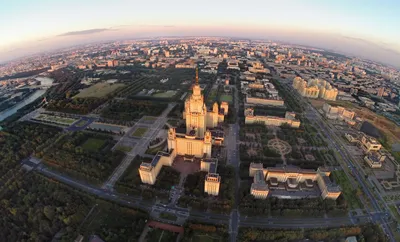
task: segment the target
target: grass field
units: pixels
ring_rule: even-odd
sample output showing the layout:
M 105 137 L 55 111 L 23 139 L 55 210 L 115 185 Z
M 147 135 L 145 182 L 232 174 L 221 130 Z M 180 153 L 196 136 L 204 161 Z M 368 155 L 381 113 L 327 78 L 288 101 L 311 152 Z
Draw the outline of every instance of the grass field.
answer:
M 389 205 L 390 210 L 392 211 L 393 215 L 395 215 L 395 219 L 399 222 L 400 222 L 400 215 L 397 210 L 395 206 L 396 205 Z
M 220 101 L 224 101 L 230 103 L 232 103 L 233 100 L 232 95 L 230 95 L 222 94 L 220 97 Z
M 221 238 L 215 236 L 205 235 L 194 235 L 191 241 L 194 242 L 218 242 L 222 241 Z
M 74 125 L 77 127 L 82 127 L 87 124 L 87 121 L 85 120 L 80 120 L 79 122 Z
M 146 240 L 150 242 L 156 241 L 161 242 L 167 242 L 176 241 L 177 236 L 178 235 L 174 233 L 169 231 L 158 229 L 151 229 L 153 230 L 149 231 L 146 237 Z
M 120 145 L 115 148 L 118 150 L 124 152 L 130 152 L 131 151 L 133 147 L 126 146 Z
M 138 137 L 142 137 L 146 132 L 148 129 L 143 127 L 140 127 L 136 129 L 132 134 L 132 136 Z
M 176 221 L 177 220 L 177 216 L 173 214 L 167 213 L 161 213 L 160 216 L 161 218 L 173 221 Z
M 152 95 L 153 97 L 166 98 L 170 98 L 175 96 L 177 92 L 178 91 L 169 90 L 168 91 L 156 93 Z
M 332 175 L 337 184 L 339 184 L 342 189 L 342 193 L 344 197 L 347 202 L 350 209 L 352 209 L 361 208 L 361 204 L 360 201 L 356 195 L 356 191 L 353 189 L 349 180 L 344 171 L 334 171 L 333 170 Z
M 95 97 L 99 97 L 97 98 L 103 97 L 113 92 L 119 88 L 126 86 L 123 84 L 118 83 L 116 84 L 102 83 L 98 83 L 96 84 L 91 86 L 80 91 L 81 92 L 73 97 L 76 98 L 80 98 Z
M 142 119 L 148 121 L 152 121 L 156 120 L 156 118 L 151 116 L 147 116 Z
M 170 125 L 174 126 L 178 126 L 176 125 L 180 122 L 179 121 L 174 119 L 170 119 L 167 121 Z
M 166 144 L 166 142 L 163 142 L 162 144 L 153 148 L 151 148 L 147 149 L 145 153 L 148 154 L 154 155 L 157 154 L 158 151 L 162 151 L 164 148 Z
M 97 151 L 102 148 L 105 143 L 105 140 L 93 138 L 88 138 L 82 146 L 82 148 L 88 151 Z
M 216 89 L 212 89 L 209 94 L 207 98 L 207 103 L 212 103 L 216 100 L 217 96 L 217 92 L 218 93 Z

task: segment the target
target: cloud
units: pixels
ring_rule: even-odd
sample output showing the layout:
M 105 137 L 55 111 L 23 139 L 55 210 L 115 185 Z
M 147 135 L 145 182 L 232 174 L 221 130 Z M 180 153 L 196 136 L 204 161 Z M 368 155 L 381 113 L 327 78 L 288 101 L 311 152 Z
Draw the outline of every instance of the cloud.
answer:
M 65 33 L 58 35 L 59 36 L 69 36 L 84 35 L 88 35 L 101 32 L 109 31 L 110 29 L 105 28 L 102 28 L 98 29 L 92 29 L 77 31 L 73 31 Z
M 383 50 L 391 52 L 396 52 L 394 53 L 400 54 L 400 51 L 398 50 L 393 46 L 391 46 L 391 44 L 383 42 L 375 42 L 368 40 L 365 39 L 340 35 L 346 39 L 356 41 L 362 42 L 362 43 L 370 45 Z
M 141 25 L 137 25 L 139 27 L 155 27 L 170 28 L 175 28 L 175 26 L 173 25 L 164 25 L 148 24 L 143 24 Z M 135 26 L 136 25 L 131 25 L 131 26 Z

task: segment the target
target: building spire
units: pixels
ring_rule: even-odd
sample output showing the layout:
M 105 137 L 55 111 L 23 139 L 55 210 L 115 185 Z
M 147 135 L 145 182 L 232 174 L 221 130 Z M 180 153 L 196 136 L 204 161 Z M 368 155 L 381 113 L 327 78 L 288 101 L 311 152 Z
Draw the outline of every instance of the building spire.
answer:
M 194 84 L 198 85 L 199 84 L 198 81 L 199 80 L 198 75 L 198 67 L 196 67 L 196 83 Z

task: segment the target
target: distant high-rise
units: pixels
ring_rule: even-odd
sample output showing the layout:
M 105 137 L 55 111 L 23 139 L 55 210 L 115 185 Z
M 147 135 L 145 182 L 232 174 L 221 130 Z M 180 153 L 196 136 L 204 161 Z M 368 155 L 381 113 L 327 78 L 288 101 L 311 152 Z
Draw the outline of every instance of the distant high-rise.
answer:
M 380 97 L 382 97 L 385 91 L 385 88 L 384 87 L 380 87 L 377 92 L 377 96 Z
M 169 51 L 165 50 L 164 53 L 165 57 L 167 57 L 167 59 L 170 55 Z

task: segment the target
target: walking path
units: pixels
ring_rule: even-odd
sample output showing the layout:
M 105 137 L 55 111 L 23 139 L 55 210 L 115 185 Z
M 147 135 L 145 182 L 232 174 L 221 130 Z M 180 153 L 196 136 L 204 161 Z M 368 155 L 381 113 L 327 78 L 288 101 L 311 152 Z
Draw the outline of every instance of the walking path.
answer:
M 160 116 L 155 119 L 155 121 L 150 124 L 142 121 L 145 121 L 144 117 L 129 130 L 117 143 L 113 148 L 114 149 L 121 143 L 123 143 L 127 139 L 129 143 L 133 140 L 137 140 L 136 144 L 133 148 L 125 157 L 118 167 L 114 171 L 107 181 L 103 184 L 102 188 L 107 189 L 112 189 L 114 185 L 119 179 L 125 171 L 129 166 L 134 158 L 138 155 L 144 155 L 150 143 L 155 137 L 158 134 L 159 130 L 163 128 L 167 120 L 167 116 L 171 110 L 175 107 L 176 103 L 172 103 L 168 105 L 168 106 Z M 143 127 L 144 126 L 148 129 L 141 139 L 131 137 L 132 132 L 138 127 Z

